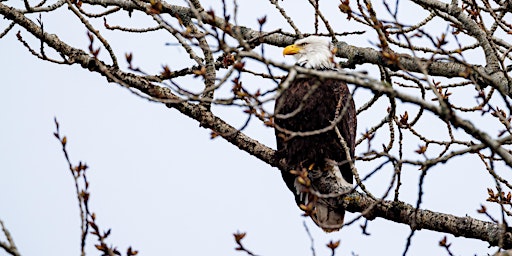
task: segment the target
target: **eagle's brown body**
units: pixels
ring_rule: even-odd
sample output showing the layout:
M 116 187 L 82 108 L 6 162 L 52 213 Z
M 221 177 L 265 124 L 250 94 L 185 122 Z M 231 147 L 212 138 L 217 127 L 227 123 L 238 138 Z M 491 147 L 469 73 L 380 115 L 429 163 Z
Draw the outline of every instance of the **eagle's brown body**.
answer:
M 305 132 L 318 130 L 328 127 L 334 120 L 336 113 L 343 115 L 336 125 L 350 149 L 351 158 L 354 158 L 354 149 L 356 125 L 355 107 L 348 88 L 346 84 L 340 81 L 327 79 L 321 82 L 314 78 L 306 78 L 304 79 L 297 79 L 276 99 L 276 114 L 286 115 L 297 110 L 300 110 L 286 119 L 276 118 L 275 123 L 281 128 L 294 132 Z M 311 164 L 323 165 L 324 158 L 330 159 L 340 163 L 341 170 L 349 170 L 342 175 L 348 183 L 352 183 L 352 176 L 349 163 L 345 162 L 346 156 L 337 135 L 333 129 L 329 131 L 315 135 L 301 137 L 297 136 L 289 140 L 285 139 L 288 135 L 276 129 L 278 155 L 286 159 L 288 165 L 295 165 L 302 164 L 307 167 Z
M 356 116 L 354 102 L 347 86 L 344 82 L 330 79 L 320 80 L 314 77 L 295 79 L 282 93 L 276 100 L 275 113 L 277 148 L 277 155 L 279 159 L 284 159 L 291 169 L 299 170 L 313 166 L 317 172 L 311 177 L 313 189 L 323 194 L 347 192 L 347 183 L 352 184 L 352 176 L 351 167 L 338 135 L 334 129 L 310 136 L 296 136 L 291 138 L 285 130 L 292 132 L 305 132 L 316 131 L 328 127 L 339 116 L 336 125 L 341 135 L 348 145 L 350 158 L 354 159 L 354 152 L 356 125 Z M 321 209 L 316 207 L 316 213 L 326 216 L 312 216 L 313 220 L 326 231 L 333 231 L 339 229 L 343 223 L 344 209 L 333 209 L 325 206 Z M 297 204 L 305 204 L 305 198 L 298 190 L 296 180 L 297 176 L 287 171 L 283 171 L 282 176 L 289 189 L 294 192 Z M 342 180 L 337 178 L 341 172 Z M 333 162 L 338 168 L 333 167 Z

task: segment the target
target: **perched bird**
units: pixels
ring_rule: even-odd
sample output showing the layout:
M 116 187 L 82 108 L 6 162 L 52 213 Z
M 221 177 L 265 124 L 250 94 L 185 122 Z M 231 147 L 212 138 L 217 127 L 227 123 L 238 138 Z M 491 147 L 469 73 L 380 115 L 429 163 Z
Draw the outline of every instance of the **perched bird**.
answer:
M 351 190 L 353 181 L 351 163 L 346 159 L 354 159 L 355 133 L 357 124 L 354 101 L 346 84 L 340 80 L 320 78 L 310 75 L 296 77 L 289 83 L 288 87 L 283 89 L 276 101 L 274 115 L 275 131 L 277 143 L 277 158 L 283 160 L 290 169 L 282 172 L 282 176 L 287 186 L 295 195 L 296 202 L 317 225 L 327 232 L 337 231 L 342 227 L 345 212 L 344 208 L 335 208 L 322 199 L 318 194 L 340 194 Z M 323 70 L 335 70 L 332 47 L 330 42 L 319 36 L 310 36 L 284 48 L 283 55 L 293 55 L 297 61 L 297 65 L 310 69 Z M 348 148 L 348 156 L 342 144 L 340 137 L 345 141 Z

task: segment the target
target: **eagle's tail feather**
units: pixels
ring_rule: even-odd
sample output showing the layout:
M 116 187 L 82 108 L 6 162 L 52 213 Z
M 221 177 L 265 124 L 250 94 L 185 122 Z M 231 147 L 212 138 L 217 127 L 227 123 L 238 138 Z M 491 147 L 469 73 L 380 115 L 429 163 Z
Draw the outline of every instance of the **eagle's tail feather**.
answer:
M 311 216 L 311 219 L 320 227 L 326 232 L 331 232 L 338 231 L 343 226 L 344 220 L 345 210 L 339 209 L 337 212 L 330 208 L 322 202 L 318 201 L 315 206 L 314 212 Z
M 327 159 L 323 169 L 319 170 L 310 170 L 308 177 L 311 178 L 312 187 L 309 189 L 313 189 L 322 194 L 340 194 L 349 192 L 352 188 L 352 184 L 345 180 L 342 174 L 338 164 L 334 161 Z M 342 228 L 344 221 L 345 209 L 341 208 L 334 208 L 321 198 L 317 198 L 310 201 L 314 203 L 314 208 L 310 215 L 311 219 L 321 228 L 326 232 L 330 232 L 337 231 Z M 310 195 L 308 192 L 299 194 L 300 202 L 305 202 L 305 206 L 309 204 L 308 200 Z M 296 180 L 295 187 L 297 191 L 303 191 L 303 188 Z M 306 200 L 303 200 L 304 196 Z

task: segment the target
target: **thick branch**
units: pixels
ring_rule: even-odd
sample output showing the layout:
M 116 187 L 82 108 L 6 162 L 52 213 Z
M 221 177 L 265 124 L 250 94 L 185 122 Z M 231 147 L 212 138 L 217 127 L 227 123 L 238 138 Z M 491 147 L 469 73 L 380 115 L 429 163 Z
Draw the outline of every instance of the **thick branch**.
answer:
M 512 97 L 510 90 L 512 86 L 502 72 L 496 72 L 496 70 L 487 69 L 480 65 L 473 65 L 450 62 L 422 59 L 416 58 L 407 54 L 399 54 L 398 62 L 390 62 L 383 57 L 380 51 L 373 49 L 353 46 L 343 42 L 338 42 L 337 47 L 336 56 L 349 59 L 350 63 L 357 64 L 370 63 L 390 68 L 392 70 L 406 70 L 412 72 L 423 73 L 424 67 L 431 76 L 440 76 L 449 78 L 458 77 L 465 78 L 470 74 L 483 85 L 492 85 L 506 94 Z M 218 17 L 212 17 L 204 11 L 200 13 L 202 21 L 207 21 L 236 38 L 240 37 L 248 41 L 251 40 L 255 43 L 263 43 L 281 47 L 293 43 L 296 38 L 289 36 L 276 33 L 272 33 L 267 36 L 268 32 L 255 30 L 242 26 L 236 26 Z M 82 2 L 94 5 L 111 6 L 117 6 L 129 11 L 136 9 L 145 12 L 141 7 L 134 4 L 129 1 L 103 0 L 86 0 Z M 162 12 L 171 14 L 176 17 L 188 17 L 195 18 L 194 12 L 190 8 L 186 7 L 168 4 L 164 2 Z M 260 38 L 260 40 L 252 40 L 256 38 Z
M 492 44 L 490 38 L 482 24 L 478 24 L 466 15 L 463 9 L 459 8 L 456 4 L 449 4 L 444 2 L 433 0 L 414 0 L 414 2 L 422 6 L 438 10 L 449 14 L 450 22 L 453 20 L 460 21 L 460 23 L 468 33 L 467 34 L 477 39 L 482 49 L 485 56 L 487 69 L 482 74 L 487 74 L 494 85 L 496 85 L 499 90 L 510 96 L 511 85 L 506 76 L 505 72 L 501 70 L 499 58 L 496 53 L 495 48 Z
M 500 226 L 494 223 L 479 220 L 469 217 L 459 217 L 449 214 L 435 212 L 428 210 L 418 210 L 411 205 L 406 203 L 386 200 L 378 203 L 369 197 L 359 193 L 355 192 L 343 198 L 338 198 L 337 205 L 345 203 L 347 210 L 351 212 L 363 212 L 368 211 L 367 215 L 379 217 L 396 222 L 405 224 L 416 230 L 425 229 L 442 232 L 464 237 L 477 239 L 488 242 L 492 246 L 500 246 L 507 249 L 512 248 L 512 235 L 509 231 L 504 234 Z

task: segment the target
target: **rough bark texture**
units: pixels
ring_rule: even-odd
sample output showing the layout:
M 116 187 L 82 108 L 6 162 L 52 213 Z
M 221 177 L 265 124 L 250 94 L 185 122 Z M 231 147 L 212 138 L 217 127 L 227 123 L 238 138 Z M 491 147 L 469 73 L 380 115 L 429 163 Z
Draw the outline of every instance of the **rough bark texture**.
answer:
M 355 192 L 336 202 L 335 204 L 346 204 L 346 210 L 353 212 L 363 212 L 368 218 L 379 217 L 392 221 L 405 224 L 416 230 L 425 229 L 447 233 L 467 238 L 473 238 L 489 242 L 489 246 L 499 246 L 507 249 L 512 248 L 512 235 L 509 230 L 505 230 L 495 223 L 478 220 L 470 217 L 458 217 L 450 214 L 440 213 L 428 210 L 418 209 L 409 204 L 397 201 L 390 201 L 386 200 L 378 202 L 371 198 L 363 194 Z

